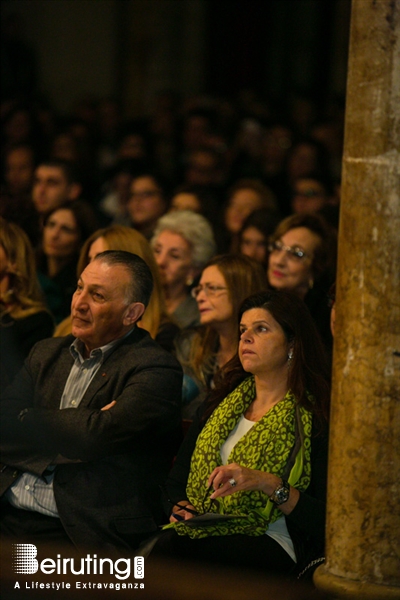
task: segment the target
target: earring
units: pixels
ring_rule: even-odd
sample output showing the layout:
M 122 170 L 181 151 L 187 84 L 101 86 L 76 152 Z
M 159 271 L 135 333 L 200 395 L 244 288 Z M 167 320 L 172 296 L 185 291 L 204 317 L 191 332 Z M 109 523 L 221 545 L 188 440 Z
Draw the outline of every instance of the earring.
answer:
M 189 276 L 186 279 L 185 284 L 186 282 L 186 286 L 190 287 L 193 283 L 193 277 Z
M 293 350 L 290 350 L 288 354 L 288 362 L 291 362 L 293 355 Z
M 309 284 L 309 288 L 310 290 L 313 289 L 314 284 L 314 280 L 311 278 L 310 277 L 308 284 Z

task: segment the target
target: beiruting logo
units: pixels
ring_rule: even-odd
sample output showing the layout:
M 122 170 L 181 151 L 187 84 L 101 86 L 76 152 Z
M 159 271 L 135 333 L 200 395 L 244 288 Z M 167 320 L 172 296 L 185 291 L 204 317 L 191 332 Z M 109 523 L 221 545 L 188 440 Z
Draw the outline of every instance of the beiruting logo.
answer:
M 12 544 L 12 567 L 15 574 L 28 575 L 40 572 L 46 575 L 104 575 L 112 576 L 121 581 L 128 579 L 131 575 L 132 567 L 130 558 L 120 558 L 114 561 L 109 558 L 102 558 L 88 554 L 83 558 L 65 558 L 58 554 L 55 559 L 51 558 L 45 558 L 41 561 L 37 560 L 37 547 L 32 544 Z M 76 588 L 87 587 L 117 588 L 121 587 L 138 588 L 138 584 L 127 583 L 122 584 L 116 583 L 84 583 L 76 581 Z M 133 558 L 134 579 L 144 579 L 144 557 L 138 556 Z M 37 584 L 26 587 L 55 587 L 54 582 L 53 585 L 35 582 Z M 64 587 L 70 588 L 71 584 L 67 583 Z M 140 588 L 145 587 L 142 582 Z M 16 585 L 20 587 L 17 581 Z

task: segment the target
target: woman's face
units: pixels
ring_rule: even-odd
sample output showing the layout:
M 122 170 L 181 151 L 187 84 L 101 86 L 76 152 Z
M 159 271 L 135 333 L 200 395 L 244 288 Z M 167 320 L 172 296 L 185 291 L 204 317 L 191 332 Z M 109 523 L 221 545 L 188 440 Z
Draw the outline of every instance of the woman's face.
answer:
M 171 288 L 180 285 L 186 286 L 186 280 L 194 278 L 194 270 L 192 266 L 192 250 L 190 244 L 179 234 L 169 230 L 163 230 L 158 236 L 153 249 L 154 255 L 159 269 L 162 285 L 167 288 Z
M 234 233 L 238 233 L 242 227 L 245 219 L 255 210 L 261 207 L 261 202 L 259 194 L 255 190 L 249 189 L 238 189 L 230 199 L 225 214 L 225 225 L 229 232 Z
M 267 274 L 270 285 L 276 289 L 281 289 L 292 291 L 303 298 L 310 288 L 310 284 L 313 278 L 313 272 L 312 268 L 315 251 L 321 242 L 321 237 L 305 227 L 297 227 L 288 231 L 276 242 L 277 248 L 270 253 L 269 257 Z M 297 249 L 303 251 L 304 255 L 301 259 L 292 253 Z
M 89 249 L 88 254 L 88 263 L 92 262 L 97 255 L 104 251 L 109 250 L 109 249 L 108 245 L 104 237 L 99 237 L 92 243 Z
M 241 237 L 240 250 L 241 254 L 245 255 L 253 259 L 262 264 L 264 264 L 266 260 L 268 243 L 266 238 L 260 230 L 255 227 L 252 226 L 248 227 L 242 232 Z
M 216 326 L 224 324 L 232 320 L 234 316 L 232 303 L 229 297 L 227 285 L 224 277 L 216 265 L 212 265 L 204 269 L 198 286 L 200 290 L 196 298 L 200 315 L 200 321 L 202 325 L 207 325 Z
M 43 251 L 47 257 L 60 258 L 68 258 L 78 252 L 80 240 L 80 236 L 74 214 L 68 209 L 63 208 L 55 211 L 48 218 L 44 227 L 43 234 Z
M 263 308 L 254 308 L 243 313 L 240 324 L 239 358 L 245 371 L 249 372 L 257 376 L 261 377 L 272 372 L 276 374 L 281 372 L 283 376 L 287 376 L 287 369 L 289 349 L 289 344 L 282 328 L 269 311 Z

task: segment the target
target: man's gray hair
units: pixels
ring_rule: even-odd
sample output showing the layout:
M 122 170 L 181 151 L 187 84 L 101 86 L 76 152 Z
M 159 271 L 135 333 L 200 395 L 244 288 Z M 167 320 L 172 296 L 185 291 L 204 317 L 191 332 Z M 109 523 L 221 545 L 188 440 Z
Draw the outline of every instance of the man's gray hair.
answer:
M 151 243 L 152 247 L 156 245 L 158 236 L 165 230 L 171 231 L 179 235 L 188 242 L 192 249 L 192 266 L 201 270 L 205 265 L 216 253 L 216 245 L 212 228 L 209 222 L 204 216 L 189 210 L 184 210 L 168 213 L 160 218 L 157 223 Z
M 120 265 L 126 268 L 130 275 L 131 281 L 128 290 L 128 294 L 126 298 L 127 304 L 134 302 L 141 302 L 147 307 L 153 288 L 153 278 L 150 269 L 147 264 L 142 258 L 135 254 L 130 252 L 124 251 L 107 250 L 96 255 L 94 261 L 100 261 L 110 265 Z

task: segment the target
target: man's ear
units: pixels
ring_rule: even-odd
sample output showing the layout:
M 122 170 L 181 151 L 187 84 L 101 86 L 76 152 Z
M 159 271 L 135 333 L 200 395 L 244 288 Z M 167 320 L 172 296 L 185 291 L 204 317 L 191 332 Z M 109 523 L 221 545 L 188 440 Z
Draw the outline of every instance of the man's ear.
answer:
M 80 183 L 74 182 L 69 185 L 68 194 L 68 199 L 72 201 L 78 199 L 82 192 L 82 187 Z
M 137 322 L 143 315 L 145 311 L 145 305 L 140 302 L 132 302 L 128 307 L 124 315 L 123 324 L 130 326 Z

